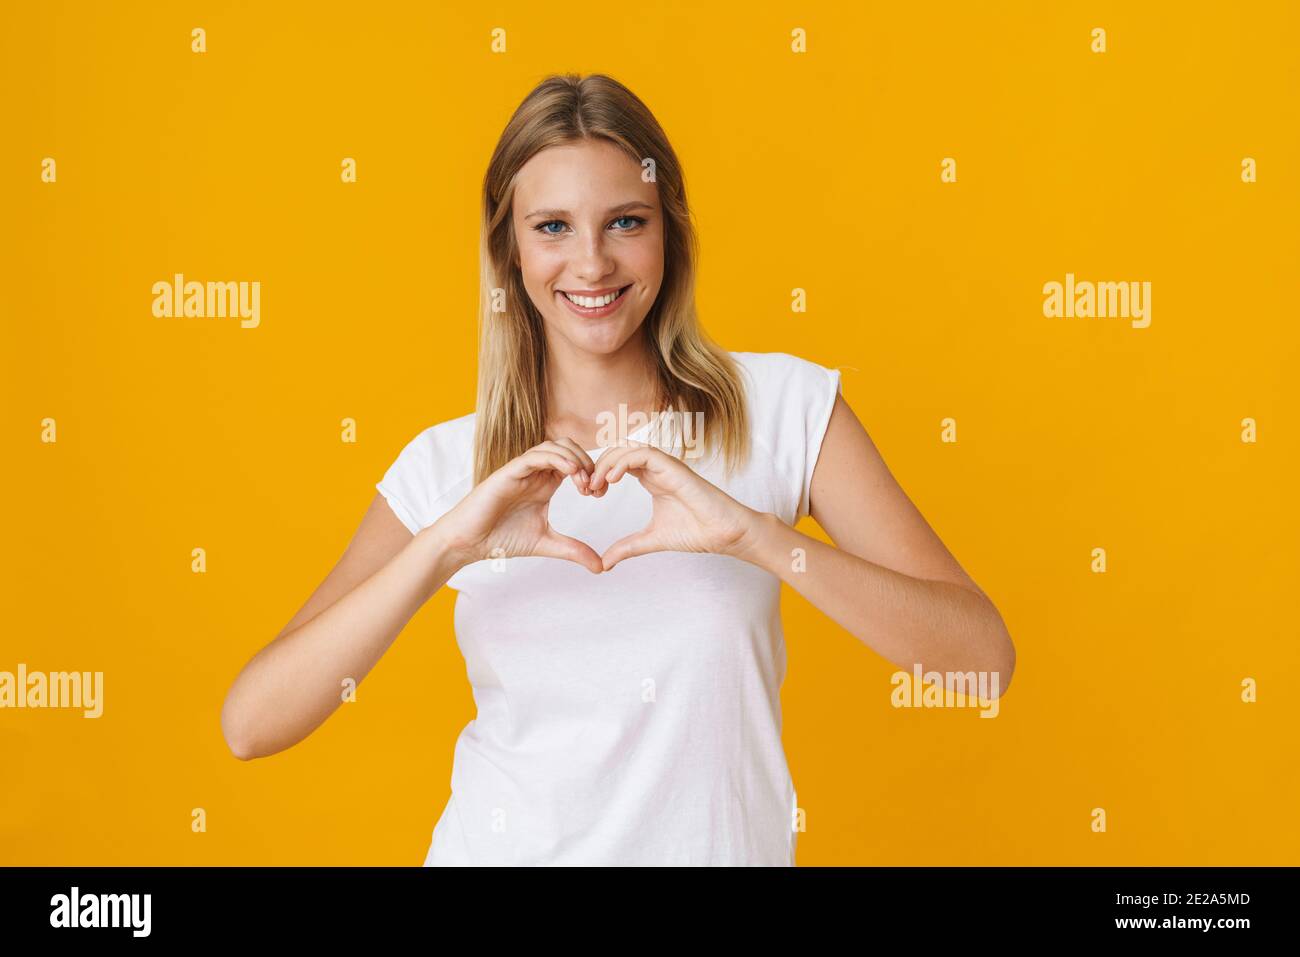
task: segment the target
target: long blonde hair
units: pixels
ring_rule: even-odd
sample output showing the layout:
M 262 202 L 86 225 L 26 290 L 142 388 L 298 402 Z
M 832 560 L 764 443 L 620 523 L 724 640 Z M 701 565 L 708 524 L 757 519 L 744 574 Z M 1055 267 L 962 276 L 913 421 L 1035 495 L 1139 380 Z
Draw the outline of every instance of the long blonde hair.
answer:
M 546 438 L 546 344 L 542 318 L 526 291 L 519 267 L 511 211 L 516 174 L 528 160 L 543 149 L 586 139 L 604 139 L 621 148 L 641 166 L 651 158 L 664 220 L 664 278 L 658 295 L 640 330 L 657 369 L 657 410 L 695 413 L 703 422 L 703 449 L 722 449 L 728 471 L 749 456 L 748 423 L 742 376 L 733 358 L 703 332 L 698 323 L 694 292 L 698 256 L 696 235 L 687 203 L 682 169 L 664 132 L 645 104 L 621 83 L 603 74 L 548 76 L 522 101 L 502 133 L 484 176 L 481 245 L 480 338 L 474 445 L 474 484 Z

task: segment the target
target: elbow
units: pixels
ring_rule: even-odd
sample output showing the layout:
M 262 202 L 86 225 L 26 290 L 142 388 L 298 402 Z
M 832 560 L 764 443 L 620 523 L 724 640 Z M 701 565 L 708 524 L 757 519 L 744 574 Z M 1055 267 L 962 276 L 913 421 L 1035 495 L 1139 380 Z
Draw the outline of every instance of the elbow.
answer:
M 1016 651 L 1014 643 L 1000 613 L 986 595 L 985 600 L 993 622 L 995 637 L 990 664 L 990 671 L 997 676 L 996 686 L 997 690 L 996 697 L 1001 697 L 1009 686 L 1016 667 Z
M 222 735 L 229 750 L 234 757 L 242 761 L 248 761 L 260 756 L 253 746 L 250 738 L 244 730 L 233 712 L 229 695 L 222 707 L 220 720 Z
M 260 756 L 255 751 L 241 743 L 227 739 L 227 744 L 232 755 L 241 761 L 248 761 Z
M 1008 633 L 1006 637 L 1007 650 L 1005 656 L 1002 660 L 1000 665 L 998 686 L 999 690 L 998 698 L 1005 694 L 1011 682 L 1016 667 L 1016 655 L 1015 648 Z
M 999 654 L 995 660 L 999 678 L 998 683 L 1000 697 L 1005 693 L 1010 684 L 1015 670 L 1017 657 L 1014 642 L 999 615 L 1000 635 L 1001 633 Z

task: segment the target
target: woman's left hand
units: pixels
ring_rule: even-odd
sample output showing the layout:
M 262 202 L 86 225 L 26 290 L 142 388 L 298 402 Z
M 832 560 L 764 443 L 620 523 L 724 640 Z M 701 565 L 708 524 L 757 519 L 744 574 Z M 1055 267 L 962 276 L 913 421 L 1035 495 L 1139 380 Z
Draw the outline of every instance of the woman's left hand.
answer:
M 660 551 L 700 552 L 735 556 L 740 553 L 755 529 L 759 513 L 743 505 L 697 474 L 681 460 L 658 448 L 643 443 L 609 448 L 597 458 L 588 488 L 599 498 L 626 474 L 633 474 L 652 497 L 652 517 L 645 529 L 614 542 L 602 555 L 603 569 L 608 571 L 623 559 Z

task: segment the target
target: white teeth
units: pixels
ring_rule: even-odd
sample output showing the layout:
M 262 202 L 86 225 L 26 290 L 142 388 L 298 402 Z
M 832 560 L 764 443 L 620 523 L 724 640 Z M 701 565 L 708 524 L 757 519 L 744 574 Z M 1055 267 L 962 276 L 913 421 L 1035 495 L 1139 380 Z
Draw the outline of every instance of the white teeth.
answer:
M 566 296 L 569 300 L 585 308 L 597 308 L 608 304 L 618 297 L 619 293 L 618 291 L 611 293 L 601 297 L 588 297 L 571 295 L 563 290 L 562 294 Z

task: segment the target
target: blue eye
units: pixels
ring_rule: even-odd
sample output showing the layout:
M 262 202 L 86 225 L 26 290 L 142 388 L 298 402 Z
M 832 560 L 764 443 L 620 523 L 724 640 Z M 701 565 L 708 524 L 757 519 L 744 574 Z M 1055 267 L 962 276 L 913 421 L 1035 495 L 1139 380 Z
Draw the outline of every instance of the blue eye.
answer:
M 647 220 L 641 217 L 633 216 L 622 216 L 613 221 L 614 225 L 621 222 L 629 222 L 631 225 L 619 229 L 618 231 L 630 231 L 645 225 Z M 560 236 L 562 231 L 558 232 L 547 229 L 552 225 L 563 227 L 565 222 L 558 220 L 551 220 L 532 227 L 538 232 L 546 236 Z

